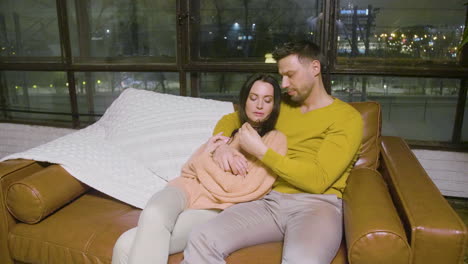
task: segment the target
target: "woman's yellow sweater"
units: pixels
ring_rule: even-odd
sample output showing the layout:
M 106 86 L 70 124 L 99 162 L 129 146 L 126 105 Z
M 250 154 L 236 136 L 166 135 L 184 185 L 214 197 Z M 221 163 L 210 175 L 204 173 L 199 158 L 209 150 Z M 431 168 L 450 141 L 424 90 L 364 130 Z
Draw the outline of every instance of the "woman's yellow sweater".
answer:
M 270 168 L 279 176 L 273 186 L 273 190 L 285 193 L 300 193 L 304 192 L 316 194 L 336 194 L 340 199 L 345 188 L 347 178 L 358 156 L 363 133 L 363 123 L 360 113 L 347 103 L 335 98 L 333 103 L 325 107 L 302 113 L 300 107 L 282 102 L 276 129 L 286 135 L 288 146 L 287 154 L 283 156 L 269 148 L 261 161 Z M 224 116 L 215 127 L 213 135 L 223 131 L 225 136 L 229 136 L 235 128 L 239 128 L 240 124 L 237 112 Z

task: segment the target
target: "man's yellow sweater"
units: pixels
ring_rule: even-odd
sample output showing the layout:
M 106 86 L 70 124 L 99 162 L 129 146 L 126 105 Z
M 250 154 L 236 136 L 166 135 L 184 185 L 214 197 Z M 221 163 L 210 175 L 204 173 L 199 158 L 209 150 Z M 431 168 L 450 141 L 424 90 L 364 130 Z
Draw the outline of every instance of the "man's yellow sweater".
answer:
M 340 199 L 345 188 L 347 178 L 357 158 L 363 134 L 363 123 L 360 113 L 347 103 L 335 98 L 333 103 L 325 107 L 302 113 L 300 107 L 282 103 L 276 129 L 285 134 L 288 141 L 288 150 L 286 156 L 282 156 L 269 148 L 261 161 L 270 168 L 279 176 L 273 186 L 273 190 L 286 193 L 336 194 Z M 224 116 L 215 127 L 214 134 L 221 132 L 227 136 L 231 134 L 233 130 L 240 127 L 240 121 L 236 112 Z

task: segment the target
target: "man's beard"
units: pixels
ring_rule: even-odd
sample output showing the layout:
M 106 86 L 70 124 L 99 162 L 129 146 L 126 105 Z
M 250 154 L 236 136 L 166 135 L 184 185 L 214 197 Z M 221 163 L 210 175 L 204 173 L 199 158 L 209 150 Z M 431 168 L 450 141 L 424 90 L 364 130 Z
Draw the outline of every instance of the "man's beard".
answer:
M 301 104 L 309 97 L 312 91 L 312 89 L 307 89 L 309 90 L 303 89 L 301 94 L 301 92 L 299 92 L 299 89 L 294 89 L 295 93 L 295 95 L 288 95 L 290 96 L 290 100 L 294 102 L 294 103 Z
M 292 101 L 296 103 L 301 104 L 303 101 L 304 103 L 305 98 L 304 94 L 299 94 L 296 90 L 296 94 L 294 95 L 290 95 L 291 102 Z

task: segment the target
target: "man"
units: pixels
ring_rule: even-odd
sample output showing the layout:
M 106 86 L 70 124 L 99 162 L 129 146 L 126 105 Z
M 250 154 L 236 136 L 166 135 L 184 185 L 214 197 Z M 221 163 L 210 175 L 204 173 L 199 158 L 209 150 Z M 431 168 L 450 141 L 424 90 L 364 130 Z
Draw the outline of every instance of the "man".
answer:
M 238 249 L 267 242 L 284 241 L 282 263 L 296 264 L 305 263 L 330 263 L 336 254 L 342 238 L 342 206 L 341 199 L 348 175 L 357 158 L 363 131 L 362 117 L 353 107 L 327 94 L 321 76 L 321 55 L 318 46 L 309 42 L 286 43 L 272 54 L 278 63 L 279 72 L 282 76 L 282 86 L 287 90 L 276 127 L 288 137 L 288 153 L 283 156 L 266 147 L 249 124 L 245 124 L 238 130 L 242 149 L 260 160 L 278 175 L 272 191 L 260 200 L 235 205 L 227 209 L 213 219 L 193 229 L 184 253 L 184 264 L 225 263 L 224 258 Z M 236 152 L 227 145 L 222 145 L 213 154 L 213 158 L 225 169 L 245 176 L 247 166 L 241 154 Z M 224 132 L 227 136 L 240 125 L 237 114 L 233 113 L 222 118 L 216 126 L 214 133 Z

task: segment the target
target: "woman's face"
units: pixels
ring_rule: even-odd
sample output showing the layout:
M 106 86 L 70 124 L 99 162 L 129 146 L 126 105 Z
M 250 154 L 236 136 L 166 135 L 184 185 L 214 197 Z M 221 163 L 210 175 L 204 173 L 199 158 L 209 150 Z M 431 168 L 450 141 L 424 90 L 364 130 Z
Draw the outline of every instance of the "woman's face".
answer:
M 272 85 L 264 81 L 258 80 L 252 86 L 246 102 L 245 111 L 249 121 L 253 124 L 265 121 L 269 116 L 273 110 L 274 102 L 274 89 Z

